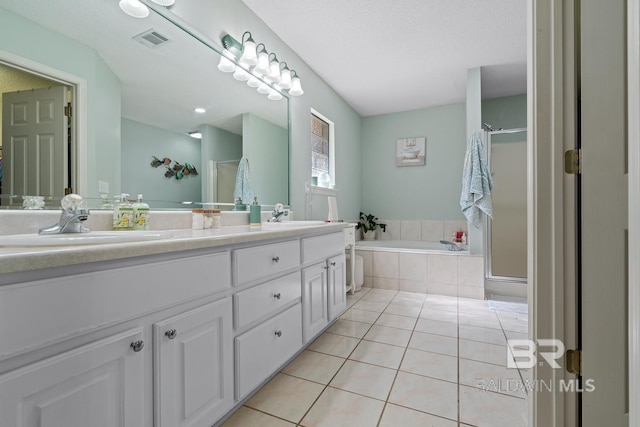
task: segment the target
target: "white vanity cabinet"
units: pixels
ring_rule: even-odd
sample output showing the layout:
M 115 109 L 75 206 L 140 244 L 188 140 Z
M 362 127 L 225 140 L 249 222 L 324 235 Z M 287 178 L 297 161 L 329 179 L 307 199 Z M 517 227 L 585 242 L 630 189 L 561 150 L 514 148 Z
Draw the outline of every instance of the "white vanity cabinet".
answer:
M 148 258 L 122 264 L 101 264 L 93 271 L 0 286 L 0 422 L 0 426 L 43 427 L 97 426 L 102 427 L 209 426 L 233 407 L 233 386 L 231 268 L 229 251 L 177 258 L 173 257 Z M 26 364 L 20 360 L 33 360 Z
M 346 309 L 346 273 L 344 236 L 342 232 L 306 238 L 302 239 L 302 251 L 303 263 L 306 267 L 302 270 L 303 337 L 306 344 L 314 338 L 332 321 Z
M 64 427 L 77 426 L 110 427 L 120 426 L 127 427 L 142 426 L 144 417 L 144 374 L 146 369 L 144 351 L 148 351 L 141 328 L 136 328 L 57 355 L 4 374 L 0 376 L 0 425 L 26 427 Z
M 154 349 L 155 417 L 154 427 L 200 426 L 207 427 L 227 412 L 233 405 L 233 363 L 231 298 L 226 298 L 153 324 Z

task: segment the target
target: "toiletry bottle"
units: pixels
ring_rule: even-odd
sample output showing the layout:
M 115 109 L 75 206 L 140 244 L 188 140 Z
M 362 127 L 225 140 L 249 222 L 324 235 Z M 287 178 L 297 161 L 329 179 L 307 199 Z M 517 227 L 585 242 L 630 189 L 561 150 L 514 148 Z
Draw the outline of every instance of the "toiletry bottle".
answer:
M 461 242 L 464 245 L 468 244 L 467 243 L 467 239 L 466 234 L 464 231 L 462 235 Z
M 149 230 L 150 226 L 150 222 L 149 205 L 143 202 L 143 194 L 138 194 L 136 203 L 133 204 L 134 229 L 139 230 Z
M 258 203 L 257 197 L 254 197 L 254 201 L 250 207 L 249 221 L 250 227 L 260 227 L 261 225 L 261 207 Z
M 127 198 L 130 194 L 122 193 L 120 197 L 120 201 L 114 206 L 113 213 L 113 230 L 128 230 L 133 229 L 133 209 L 132 205 L 128 202 Z

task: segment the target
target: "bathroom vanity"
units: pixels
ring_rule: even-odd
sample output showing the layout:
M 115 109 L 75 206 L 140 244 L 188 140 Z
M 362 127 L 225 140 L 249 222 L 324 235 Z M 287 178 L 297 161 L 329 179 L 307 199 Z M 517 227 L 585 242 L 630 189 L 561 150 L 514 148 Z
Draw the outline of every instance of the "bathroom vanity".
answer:
M 303 226 L 273 226 L 256 231 L 244 225 L 208 231 L 174 230 L 170 238 L 132 243 L 38 248 L 0 248 L 0 421 L 0 425 L 57 427 L 80 426 L 211 426 L 247 398 L 334 321 L 346 309 L 344 224 Z

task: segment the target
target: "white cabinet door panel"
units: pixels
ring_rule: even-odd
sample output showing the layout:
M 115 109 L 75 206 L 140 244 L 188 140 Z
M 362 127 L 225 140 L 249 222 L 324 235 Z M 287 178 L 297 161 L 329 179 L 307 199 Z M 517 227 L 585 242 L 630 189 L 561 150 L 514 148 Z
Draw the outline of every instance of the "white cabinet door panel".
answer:
M 154 324 L 154 369 L 156 381 L 155 407 L 156 419 L 155 425 L 159 427 L 182 427 L 209 426 L 233 406 L 232 327 L 231 298 L 226 298 Z
M 131 344 L 143 339 L 142 329 L 135 329 L 55 356 L 0 376 L 0 425 L 16 427 L 60 427 L 81 426 L 104 427 L 138 427 L 144 425 L 144 384 L 145 358 L 143 352 L 150 351 L 145 345 L 138 353 L 132 349 Z
M 329 321 L 331 321 L 344 312 L 346 308 L 346 259 L 345 255 L 339 255 L 328 259 L 328 309 Z
M 327 284 L 327 264 L 325 262 L 305 268 L 303 271 L 302 295 L 303 307 L 303 332 L 304 342 L 307 343 L 320 332 L 321 332 L 328 323 Z

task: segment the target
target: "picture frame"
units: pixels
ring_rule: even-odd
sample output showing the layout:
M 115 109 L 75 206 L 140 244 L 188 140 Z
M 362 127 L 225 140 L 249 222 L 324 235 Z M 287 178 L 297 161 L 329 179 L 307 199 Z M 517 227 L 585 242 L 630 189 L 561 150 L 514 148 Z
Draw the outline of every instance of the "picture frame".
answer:
M 407 138 L 398 138 L 396 141 L 396 166 L 400 167 L 403 166 L 424 166 L 426 163 L 426 137 L 409 137 Z

